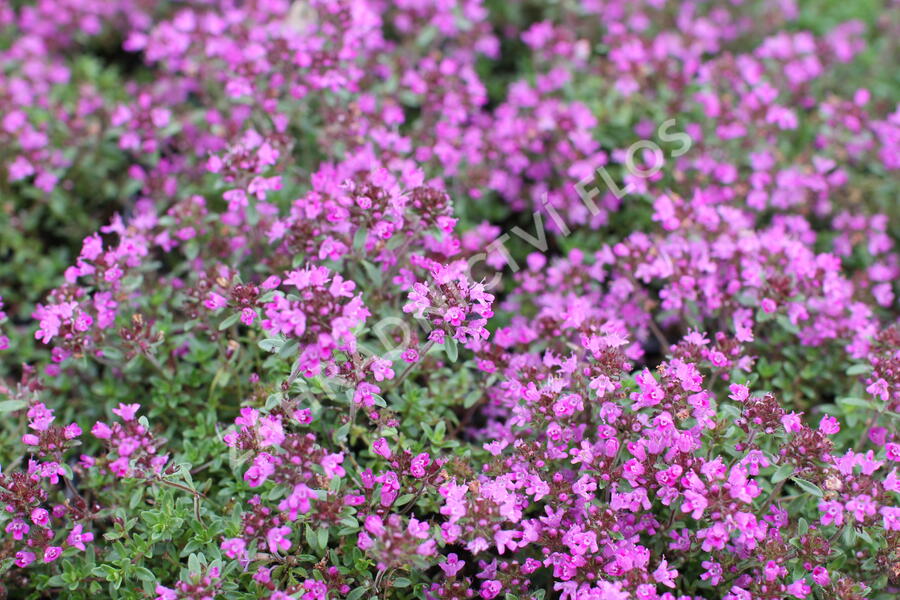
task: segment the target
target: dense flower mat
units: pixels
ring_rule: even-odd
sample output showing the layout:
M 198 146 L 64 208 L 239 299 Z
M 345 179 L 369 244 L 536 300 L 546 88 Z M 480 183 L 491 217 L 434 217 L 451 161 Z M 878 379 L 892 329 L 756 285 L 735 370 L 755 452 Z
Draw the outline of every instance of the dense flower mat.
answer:
M 900 593 L 900 253 L 900 108 L 895 70 L 900 26 L 898 2 L 761 0 L 294 0 L 8 0 L 0 3 L 0 330 L 0 596 L 12 598 L 269 599 L 739 600 L 897 598 Z

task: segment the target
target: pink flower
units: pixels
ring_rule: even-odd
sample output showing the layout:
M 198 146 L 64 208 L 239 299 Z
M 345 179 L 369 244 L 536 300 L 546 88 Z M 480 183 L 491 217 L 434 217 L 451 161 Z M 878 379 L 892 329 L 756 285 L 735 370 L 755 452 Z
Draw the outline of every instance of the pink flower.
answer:
M 374 405 L 374 399 L 373 394 L 377 394 L 380 390 L 379 386 L 365 382 L 360 382 L 355 391 L 353 401 L 356 403 L 366 407 L 370 407 Z
M 125 421 L 130 421 L 134 419 L 137 411 L 140 409 L 140 404 L 135 403 L 126 405 L 127 404 L 119 403 L 118 408 L 112 409 L 112 412 L 117 415 Z
M 5 529 L 6 533 L 11 534 L 14 540 L 22 540 L 24 536 L 30 531 L 30 527 L 23 519 L 17 518 L 8 523 Z
M 101 421 L 97 421 L 91 429 L 91 433 L 95 435 L 93 436 L 102 440 L 107 440 L 112 437 L 112 431 L 107 424 Z
M 23 156 L 18 156 L 8 165 L 8 181 L 16 181 L 33 175 L 35 172 L 34 166 Z
M 502 585 L 500 581 L 494 580 L 487 580 L 482 582 L 479 594 L 484 600 L 490 600 L 498 596 L 502 589 Z
M 38 431 L 46 431 L 50 426 L 54 419 L 53 410 L 47 409 L 43 403 L 38 403 L 29 408 L 27 415 L 30 420 L 29 427 Z
M 391 458 L 392 453 L 387 441 L 383 436 L 375 441 L 372 445 L 372 450 L 375 454 L 387 459 Z
M 291 542 L 287 538 L 291 533 L 291 529 L 285 525 L 280 527 L 274 527 L 268 530 L 266 536 L 269 552 L 273 553 L 277 553 L 281 550 L 288 550 L 291 546 Z
M 262 283 L 260 287 L 265 290 L 271 290 L 277 288 L 281 283 L 281 279 L 275 275 L 271 275 Z
M 407 527 L 407 532 L 413 537 L 419 539 L 426 539 L 428 536 L 429 526 L 428 522 L 420 521 L 414 517 L 411 517 Z
M 243 556 L 246 546 L 246 542 L 241 538 L 228 538 L 223 541 L 221 545 L 222 550 L 228 558 L 234 559 Z
M 833 524 L 838 527 L 842 525 L 844 520 L 843 511 L 843 506 L 840 502 L 832 501 L 821 501 L 818 506 L 819 510 L 823 513 L 821 520 L 822 524 L 827 526 L 828 525 Z
M 381 381 L 393 378 L 395 374 L 393 370 L 391 361 L 377 357 L 370 366 L 376 381 Z
M 521 532 L 513 530 L 500 530 L 495 533 L 494 540 L 498 553 L 502 556 L 507 549 L 511 552 L 514 552 L 518 547 L 515 540 L 521 536 Z
M 704 552 L 709 552 L 714 549 L 721 550 L 725 547 L 725 544 L 728 539 L 728 534 L 723 524 L 718 522 L 708 528 L 697 531 L 697 538 L 703 540 L 701 546 Z
M 108 466 L 111 472 L 120 477 L 124 477 L 128 476 L 130 464 L 130 462 L 127 456 L 121 456 L 115 460 L 110 462 Z
M 262 453 L 255 458 L 253 463 L 249 469 L 244 473 L 244 479 L 250 487 L 259 487 L 275 470 L 272 461 L 272 457 L 266 453 Z
M 304 588 L 307 592 L 303 597 L 304 600 L 327 600 L 328 592 L 328 587 L 324 582 L 312 579 L 306 579 L 303 584 Z
M 446 560 L 438 565 L 443 571 L 447 577 L 453 577 L 464 568 L 466 562 L 459 560 L 457 553 L 449 553 Z
M 370 536 L 364 531 L 360 531 L 358 535 L 357 542 L 357 547 L 362 550 L 369 550 L 374 546 L 374 542 Z
M 838 433 L 840 430 L 840 426 L 839 422 L 836 418 L 826 415 L 821 420 L 819 424 L 819 430 L 828 435 L 832 435 Z
M 900 531 L 900 507 L 893 507 L 883 506 L 880 511 L 883 517 L 883 526 L 886 531 Z
M 431 463 L 431 459 L 428 453 L 421 453 L 412 460 L 410 468 L 410 473 L 415 477 L 420 478 L 425 476 L 426 474 L 425 468 Z
M 829 572 L 826 568 L 821 566 L 818 566 L 813 569 L 812 576 L 813 581 L 817 584 L 821 586 L 825 586 L 829 585 L 831 580 Z
M 295 485 L 290 495 L 279 503 L 278 509 L 288 513 L 287 518 L 292 521 L 296 520 L 298 513 L 307 513 L 311 508 L 310 500 L 316 498 L 315 492 L 304 483 L 300 483 Z
M 102 254 L 103 250 L 102 240 L 98 234 L 94 233 L 83 240 L 83 244 L 80 256 L 83 260 L 93 261 Z
M 694 519 L 698 519 L 702 518 L 704 511 L 708 505 L 708 501 L 704 495 L 692 490 L 685 490 L 684 494 L 685 500 L 682 506 L 682 511 L 691 513 L 691 517 Z
M 341 465 L 344 459 L 343 453 L 327 454 L 322 460 L 321 463 L 327 477 L 332 478 L 339 477 L 343 477 L 346 473 L 344 469 Z
M 94 535 L 89 532 L 83 532 L 83 528 L 81 524 L 76 524 L 66 539 L 66 543 L 70 546 L 82 551 L 86 550 L 85 543 L 93 541 Z
M 64 437 L 67 439 L 73 439 L 79 436 L 83 433 L 80 427 L 77 423 L 72 423 L 64 427 Z
M 43 561 L 45 563 L 49 563 L 55 561 L 60 556 L 62 552 L 62 548 L 57 546 L 49 546 L 44 550 Z
M 708 580 L 710 584 L 714 586 L 719 584 L 722 580 L 723 570 L 719 563 L 708 561 L 702 561 L 701 566 L 707 570 L 701 574 L 701 580 L 706 581 Z
M 35 556 L 32 552 L 24 551 L 20 551 L 15 553 L 15 563 L 17 567 L 22 568 L 26 567 L 35 561 Z
M 465 317 L 465 313 L 461 309 L 457 307 L 449 307 L 445 312 L 443 316 L 444 320 L 452 325 L 456 327 L 460 326 L 462 324 Z
M 169 588 L 161 585 L 162 584 L 157 584 L 155 588 L 155 593 L 159 595 L 153 600 L 177 600 L 178 596 L 175 590 Z
M 878 397 L 883 401 L 887 401 L 890 396 L 887 380 L 880 378 L 865 388 L 868 393 Z
M 241 407 L 239 416 L 235 418 L 235 424 L 250 427 L 254 426 L 258 422 L 259 416 L 259 412 L 255 409 L 251 407 Z
M 279 446 L 285 440 L 285 436 L 281 422 L 281 418 L 277 416 L 268 415 L 259 419 L 259 425 L 260 447 Z
M 227 306 L 228 302 L 226 298 L 214 292 L 210 292 L 208 299 L 203 303 L 207 308 L 212 311 L 217 311 Z
M 886 454 L 885 455 L 887 460 L 895 462 L 900 462 L 900 444 L 896 443 L 889 443 L 885 445 Z
M 656 582 L 665 585 L 666 587 L 673 588 L 675 587 L 675 577 L 677 577 L 678 573 L 677 569 L 668 570 L 667 568 L 668 564 L 666 560 L 662 559 L 658 567 L 653 573 L 653 577 Z
M 792 412 L 782 416 L 781 421 L 783 426 L 788 433 L 792 433 L 802 431 L 802 423 L 800 417 L 802 415 Z
M 271 569 L 267 568 L 261 565 L 253 576 L 254 580 L 261 584 L 268 584 L 271 580 Z
M 766 582 L 772 582 L 779 578 L 786 570 L 780 565 L 774 561 L 770 560 L 766 564 L 763 570 L 764 575 Z
M 364 527 L 366 531 L 377 537 L 383 536 L 385 532 L 383 521 L 379 516 L 369 514 L 364 521 Z
M 787 592 L 797 598 L 804 599 L 811 593 L 811 588 L 803 579 L 799 579 L 785 587 Z
M 749 389 L 747 386 L 739 384 L 730 384 L 729 388 L 730 392 L 729 398 L 730 398 L 738 402 L 744 402 L 749 396 Z
M 49 515 L 48 511 L 42 508 L 36 508 L 31 511 L 30 517 L 33 523 L 41 527 L 46 527 L 49 523 Z

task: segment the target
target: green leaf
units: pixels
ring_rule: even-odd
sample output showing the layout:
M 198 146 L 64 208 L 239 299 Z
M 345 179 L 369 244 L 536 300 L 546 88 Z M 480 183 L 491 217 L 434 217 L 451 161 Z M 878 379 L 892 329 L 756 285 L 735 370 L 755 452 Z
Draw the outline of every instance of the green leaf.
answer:
M 777 468 L 773 474 L 770 481 L 774 484 L 778 483 L 786 479 L 793 474 L 795 468 L 792 463 L 785 463 Z
M 434 429 L 431 439 L 433 442 L 438 444 L 442 442 L 444 438 L 446 431 L 446 421 L 440 421 Z
M 0 413 L 11 412 L 23 409 L 27 407 L 27 403 L 22 400 L 8 400 L 0 402 Z
M 402 506 L 410 502 L 416 495 L 412 493 L 407 493 L 398 497 L 396 501 L 396 505 Z
M 858 407 L 866 409 L 875 409 L 877 405 L 872 401 L 867 399 L 851 397 L 838 398 L 837 403 L 844 407 Z
M 873 545 L 875 543 L 870 534 L 864 529 L 857 530 L 857 535 L 868 544 Z
M 782 314 L 778 314 L 775 318 L 777 323 L 785 330 L 795 335 L 799 333 L 799 328 L 791 322 L 789 318 Z
M 192 553 L 188 558 L 188 568 L 190 574 L 200 574 L 201 568 L 200 558 L 198 554 Z
M 468 409 L 475 405 L 482 397 L 482 392 L 480 389 L 469 393 L 465 398 L 463 404 L 464 408 Z
M 823 497 L 824 495 L 823 491 L 816 485 L 810 482 L 800 478 L 796 477 L 791 477 L 791 480 L 795 483 L 802 489 L 808 493 L 812 494 L 818 497 Z
M 109 360 L 114 361 L 120 361 L 123 357 L 123 353 L 117 348 L 110 346 L 104 346 L 100 348 L 103 357 Z
M 258 342 L 258 346 L 263 350 L 269 352 L 276 352 L 281 349 L 285 342 L 284 340 L 277 338 L 268 338 Z
M 851 548 L 855 547 L 857 539 L 856 529 L 853 525 L 848 523 L 844 528 L 843 537 L 844 543 L 847 548 Z
M 320 549 L 318 542 L 319 541 L 317 536 L 313 530 L 308 524 L 305 527 L 305 533 L 304 533 L 306 541 L 309 547 L 315 550 Z
M 446 338 L 444 346 L 445 351 L 448 357 L 451 362 L 455 362 L 458 358 L 458 346 L 456 340 L 452 338 Z
M 346 440 L 349 432 L 351 424 L 348 422 L 343 425 L 336 430 L 334 436 L 335 441 L 342 442 Z
M 353 239 L 353 249 L 359 251 L 363 249 L 368 236 L 367 228 L 361 226 L 355 233 Z
M 380 269 L 368 261 L 364 260 L 361 263 L 367 275 L 376 287 L 380 287 L 382 283 L 382 274 Z
M 762 377 L 767 378 L 774 376 L 779 370 L 779 364 L 773 364 L 762 358 L 757 367 L 758 372 Z
M 227 329 L 233 325 L 240 319 L 241 313 L 234 313 L 223 320 L 217 329 L 221 331 Z
M 148 569 L 144 567 L 136 567 L 133 571 L 136 577 L 142 581 L 153 582 L 157 579 L 152 572 Z
M 297 353 L 295 352 L 299 346 L 299 342 L 296 340 L 290 340 L 282 346 L 278 353 L 279 358 L 287 358 L 292 355 Z
M 92 573 L 94 576 L 101 577 L 110 582 L 119 577 L 120 571 L 116 569 L 112 566 L 107 564 L 102 564 L 92 569 Z
M 367 586 L 361 586 L 354 589 L 346 596 L 346 600 L 358 600 L 364 595 L 368 588 Z
M 849 376 L 855 376 L 865 374 L 871 372 L 872 368 L 870 364 L 856 364 L 849 367 L 845 372 Z

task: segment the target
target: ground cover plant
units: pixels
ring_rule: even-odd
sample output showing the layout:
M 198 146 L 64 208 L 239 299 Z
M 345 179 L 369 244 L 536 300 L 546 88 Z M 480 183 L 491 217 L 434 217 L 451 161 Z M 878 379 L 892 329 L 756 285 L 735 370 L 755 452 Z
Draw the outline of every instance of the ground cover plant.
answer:
M 900 594 L 900 220 L 900 85 L 892 75 L 900 37 L 900 5 L 892 1 L 698 0 L 184 0 L 11 0 L 0 9 L 0 598 L 218 599 L 659 600 L 892 599 Z

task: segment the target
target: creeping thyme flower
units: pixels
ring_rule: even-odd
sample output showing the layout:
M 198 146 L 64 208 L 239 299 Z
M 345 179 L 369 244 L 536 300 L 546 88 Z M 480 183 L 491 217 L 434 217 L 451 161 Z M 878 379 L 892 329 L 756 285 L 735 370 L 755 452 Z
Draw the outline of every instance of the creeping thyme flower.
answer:
M 271 0 L 204 2 L 133 0 L 35 0 L 0 4 L 0 176 L 3 297 L 0 304 L 0 409 L 4 464 L 0 472 L 1 596 L 139 595 L 160 600 L 368 598 L 626 600 L 750 600 L 890 597 L 900 584 L 900 354 L 897 171 L 900 167 L 900 111 L 883 76 L 900 30 L 896 14 L 781 0 L 726 2 L 622 0 L 514 4 L 481 0 Z

